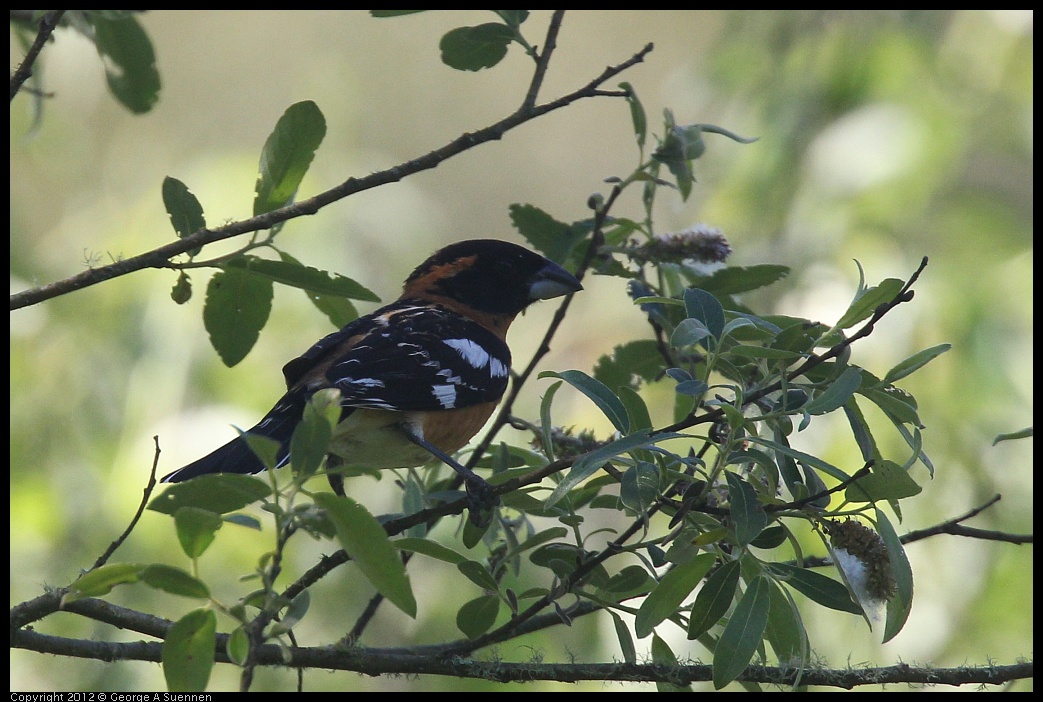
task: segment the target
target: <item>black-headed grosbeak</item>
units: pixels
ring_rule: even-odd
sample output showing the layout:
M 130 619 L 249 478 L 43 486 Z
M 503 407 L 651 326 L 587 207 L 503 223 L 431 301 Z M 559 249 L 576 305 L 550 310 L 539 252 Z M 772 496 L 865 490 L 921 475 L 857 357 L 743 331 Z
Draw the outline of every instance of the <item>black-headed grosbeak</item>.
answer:
M 533 302 L 581 291 L 581 283 L 564 268 L 520 246 L 496 240 L 470 240 L 441 249 L 417 267 L 405 281 L 400 299 L 358 319 L 324 338 L 282 368 L 288 390 L 263 419 L 246 433 L 268 437 L 279 443 L 278 467 L 288 462 L 290 440 L 303 415 L 306 402 L 318 389 L 333 388 L 340 390 L 342 411 L 329 448 L 333 464 L 380 469 L 418 467 L 436 456 L 464 475 L 469 495 L 489 486 L 449 457 L 465 445 L 490 417 L 507 388 L 511 359 L 505 336 L 514 317 Z M 162 479 L 169 484 L 212 473 L 256 474 L 265 467 L 241 436 Z M 333 470 L 327 474 L 336 493 L 343 495 L 342 477 Z

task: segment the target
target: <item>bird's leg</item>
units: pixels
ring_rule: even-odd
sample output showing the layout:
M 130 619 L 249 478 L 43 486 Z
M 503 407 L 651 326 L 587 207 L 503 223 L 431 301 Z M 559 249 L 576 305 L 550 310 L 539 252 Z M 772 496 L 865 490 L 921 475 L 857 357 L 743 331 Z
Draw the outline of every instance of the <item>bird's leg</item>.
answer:
M 462 465 L 446 453 L 406 427 L 404 432 L 410 441 L 426 450 L 454 470 L 463 478 L 468 499 L 469 519 L 475 526 L 482 527 L 486 526 L 492 518 L 492 511 L 499 503 L 499 499 L 492 487 L 488 482 L 471 470 Z
M 326 472 L 329 483 L 335 494 L 339 496 L 345 496 L 344 483 L 344 475 L 336 469 L 343 465 L 344 460 L 336 455 L 331 453 L 326 456 Z

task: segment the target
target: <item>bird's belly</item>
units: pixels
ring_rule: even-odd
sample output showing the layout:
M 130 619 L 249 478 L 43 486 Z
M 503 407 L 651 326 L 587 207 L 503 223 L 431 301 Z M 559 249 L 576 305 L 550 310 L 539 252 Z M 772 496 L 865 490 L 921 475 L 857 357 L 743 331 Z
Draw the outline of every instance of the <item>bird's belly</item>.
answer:
M 409 425 L 408 413 L 357 409 L 338 425 L 330 442 L 329 451 L 343 459 L 345 465 L 363 467 L 379 470 L 420 466 L 434 458 L 428 451 L 409 440 L 405 427 Z

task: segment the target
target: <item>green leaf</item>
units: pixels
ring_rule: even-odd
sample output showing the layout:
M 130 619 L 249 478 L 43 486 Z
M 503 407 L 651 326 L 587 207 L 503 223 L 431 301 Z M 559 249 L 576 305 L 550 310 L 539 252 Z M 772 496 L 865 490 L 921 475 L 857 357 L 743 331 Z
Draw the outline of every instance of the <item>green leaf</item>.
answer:
M 733 295 L 750 291 L 771 285 L 789 274 L 790 268 L 785 266 L 769 264 L 748 266 L 731 266 L 719 269 L 710 275 L 700 278 L 698 284 L 698 288 L 715 295 Z
M 643 150 L 647 136 L 647 119 L 645 111 L 632 85 L 628 82 L 619 83 L 619 87 L 627 93 L 626 99 L 630 109 L 633 127 L 639 149 Z
M 862 382 L 861 368 L 850 366 L 823 391 L 806 404 L 803 409 L 813 415 L 823 415 L 842 407 L 860 386 Z
M 625 662 L 633 664 L 636 663 L 636 650 L 633 639 L 627 626 L 620 616 L 610 609 L 607 612 L 611 615 L 616 636 L 620 646 L 620 651 Z
M 439 46 L 443 63 L 457 70 L 476 71 L 494 66 L 502 60 L 507 52 L 507 48 L 516 35 L 512 28 L 500 23 L 487 23 L 478 26 L 462 27 L 449 31 L 442 37 Z
M 458 565 L 468 560 L 467 557 L 437 542 L 421 538 L 403 538 L 392 541 L 392 545 L 396 548 L 428 556 L 451 564 Z
M 878 406 L 895 425 L 910 424 L 916 427 L 922 427 L 919 417 L 915 400 L 912 395 L 894 386 L 886 385 L 887 386 L 865 387 L 861 388 L 858 392 Z
M 644 514 L 656 501 L 659 494 L 660 477 L 658 467 L 654 464 L 642 461 L 624 471 L 620 486 L 620 502 L 627 508 L 638 514 Z
M 650 648 L 652 656 L 653 663 L 670 669 L 678 666 L 678 661 L 667 643 L 656 634 L 653 636 Z M 660 682 L 656 682 L 657 692 L 691 692 L 691 686 L 677 686 L 670 683 Z
M 690 641 L 696 639 L 718 623 L 727 612 L 734 598 L 737 589 L 740 573 L 740 562 L 733 560 L 725 563 L 710 576 L 697 595 L 690 613 L 687 637 Z
M 514 203 L 509 206 L 509 214 L 512 224 L 532 247 L 551 260 L 562 265 L 567 265 L 577 244 L 585 238 L 586 231 L 579 227 L 560 222 L 544 211 L 534 205 Z
M 563 372 L 545 371 L 540 373 L 538 378 L 555 377 L 564 380 L 580 391 L 595 403 L 612 423 L 618 431 L 626 434 L 629 430 L 629 418 L 625 406 L 607 386 L 581 371 L 575 370 L 568 370 Z
M 549 461 L 555 460 L 555 450 L 553 438 L 553 425 L 551 415 L 551 410 L 554 396 L 562 384 L 561 380 L 550 385 L 541 400 L 540 411 L 540 440 L 544 454 L 546 455 Z
M 922 487 L 915 482 L 906 469 L 891 460 L 881 460 L 873 466 L 870 474 L 860 479 L 846 488 L 845 499 L 853 503 L 874 502 L 880 500 L 897 500 L 914 496 L 922 492 Z
M 119 563 L 103 565 L 84 574 L 71 584 L 69 592 L 64 595 L 62 599 L 63 604 L 87 597 L 98 597 L 108 594 L 116 585 L 136 583 L 141 579 L 141 574 L 148 567 L 146 564 Z
M 604 463 L 622 453 L 654 445 L 655 441 L 676 437 L 678 435 L 657 435 L 655 440 L 651 439 L 648 430 L 642 430 L 587 453 L 575 462 L 569 473 L 555 489 L 545 502 L 544 508 L 549 509 L 561 499 L 571 490 L 601 468 Z
M 471 600 L 463 605 L 457 613 L 456 623 L 459 630 L 472 640 L 482 635 L 492 627 L 499 612 L 500 604 L 499 597 L 492 595 L 483 595 Z
M 148 505 L 148 509 L 173 516 L 180 508 L 187 506 L 197 507 L 220 514 L 231 512 L 268 497 L 271 493 L 271 487 L 267 482 L 251 476 L 231 474 L 214 474 L 200 476 L 191 480 L 171 485 L 164 493 L 154 498 Z
M 185 506 L 175 511 L 174 516 L 178 539 L 181 546 L 186 555 L 191 558 L 199 558 L 213 542 L 216 537 L 216 532 L 224 524 L 219 514 L 212 511 L 190 506 Z
M 833 329 L 846 329 L 871 316 L 877 307 L 894 299 L 905 284 L 902 280 L 890 278 L 883 281 L 877 286 L 867 289 L 857 296 L 840 320 L 834 325 Z
M 243 627 L 237 627 L 228 637 L 226 641 L 226 653 L 234 664 L 241 666 L 246 662 L 250 649 L 249 638 Z
M 852 600 L 850 593 L 846 586 L 840 582 L 814 571 L 781 563 L 775 563 L 770 567 L 782 576 L 782 581 L 818 604 L 838 611 L 861 615 L 863 610 L 860 605 Z
M 375 18 L 386 18 L 395 17 L 424 12 L 428 10 L 369 10 L 371 16 Z
M 280 253 L 282 260 L 278 261 L 244 255 L 231 259 L 223 265 L 227 268 L 237 268 L 247 270 L 251 273 L 278 283 L 303 290 L 310 295 L 326 295 L 380 303 L 380 298 L 366 287 L 350 278 L 305 266 L 288 254 Z
M 770 581 L 764 576 L 757 576 L 751 583 L 737 605 L 715 648 L 713 663 L 713 684 L 715 689 L 721 689 L 738 677 L 747 667 L 761 643 L 767 624 L 770 601 Z
M 127 109 L 137 114 L 148 112 L 159 99 L 160 79 L 155 63 L 155 55 L 150 39 L 135 17 L 128 14 L 115 19 L 111 15 L 90 14 L 90 20 L 94 28 L 94 42 L 105 66 L 107 82 L 112 93 Z
M 623 385 L 618 388 L 619 398 L 625 406 L 631 427 L 636 430 L 652 428 L 652 421 L 646 404 L 641 396 L 637 391 L 626 385 Z
M 280 118 L 265 144 L 260 158 L 258 179 L 255 187 L 254 216 L 280 208 L 292 201 L 302 180 L 314 157 L 315 152 L 323 140 L 326 133 L 325 119 L 317 105 L 311 101 L 303 101 L 290 106 Z
M 894 366 L 883 378 L 883 382 L 890 384 L 911 374 L 928 363 L 941 354 L 946 352 L 952 348 L 952 344 L 944 343 L 920 351 L 910 356 Z
M 206 227 L 203 209 L 197 198 L 191 192 L 183 182 L 175 178 L 166 176 L 162 185 L 162 198 L 174 229 L 179 238 L 186 238 L 197 231 Z M 192 257 L 199 253 L 202 247 L 196 247 L 188 252 Z
M 807 661 L 809 650 L 807 633 L 800 615 L 800 611 L 792 599 L 775 581 L 769 580 L 771 585 L 770 593 L 769 617 L 764 639 L 770 643 L 781 666 L 803 668 Z
M 203 582 L 182 569 L 162 564 L 152 564 L 143 571 L 141 578 L 143 582 L 156 589 L 172 594 L 185 597 L 206 599 L 210 597 L 209 589 Z
M 635 633 L 638 638 L 643 638 L 652 632 L 657 625 L 671 616 L 678 613 L 681 604 L 700 582 L 716 561 L 716 555 L 705 552 L 686 562 L 678 564 L 667 572 L 642 603 L 635 618 Z
M 376 590 L 409 616 L 415 618 L 417 607 L 408 577 L 399 555 L 379 522 L 361 505 L 347 497 L 339 497 L 329 493 L 314 494 L 315 503 L 325 510 L 335 526 L 338 540 Z
M 1032 437 L 1034 434 L 1034 427 L 1027 427 L 1015 432 L 1005 433 L 997 435 L 993 441 L 993 446 L 1003 441 L 1023 439 Z
M 301 421 L 292 434 L 290 445 L 290 455 L 292 468 L 295 474 L 302 476 L 310 476 L 317 472 L 326 456 L 328 447 L 341 414 L 340 393 L 334 389 L 327 389 L 315 393 L 306 404 Z
M 457 569 L 474 584 L 483 589 L 495 591 L 498 587 L 496 580 L 485 565 L 476 561 L 470 560 L 465 560 L 457 565 Z
M 177 281 L 171 291 L 171 299 L 177 304 L 181 305 L 186 303 L 191 299 L 192 293 L 192 286 L 190 277 L 183 270 L 179 272 Z
M 642 339 L 625 343 L 614 348 L 611 355 L 602 355 L 594 369 L 594 377 L 610 389 L 615 390 L 623 386 L 639 387 L 642 381 L 651 382 L 657 378 L 663 367 L 663 361 L 655 341 L 650 339 Z
M 710 332 L 715 339 L 720 339 L 725 323 L 724 309 L 719 301 L 711 294 L 698 288 L 687 288 L 684 292 L 684 300 L 687 316 L 702 322 Z
M 671 347 L 681 349 L 701 343 L 708 338 L 712 338 L 713 334 L 703 321 L 697 319 L 687 318 L 678 323 L 671 335 L 670 340 Z M 712 344 L 703 344 L 709 348 L 712 348 Z
M 885 627 L 882 643 L 888 642 L 902 630 L 910 614 L 913 600 L 913 573 L 899 536 L 886 516 L 881 510 L 877 509 L 875 520 L 878 532 L 886 547 L 892 573 L 895 579 L 896 589 L 895 596 L 888 602 Z
M 226 366 L 231 367 L 240 362 L 249 352 L 259 337 L 260 331 L 267 321 L 271 308 L 273 289 L 270 281 L 240 269 L 232 267 L 216 273 L 209 281 L 203 315 L 203 321 L 213 346 Z
M 201 692 L 205 690 L 214 664 L 216 637 L 216 614 L 210 609 L 197 609 L 187 614 L 174 624 L 168 631 L 162 647 L 162 667 L 169 692 Z
M 758 536 L 768 524 L 770 520 L 757 499 L 756 490 L 735 473 L 728 471 L 726 476 L 729 487 L 730 513 L 735 532 L 736 543 L 740 546 L 746 546 Z
M 777 452 L 796 459 L 817 470 L 822 471 L 840 481 L 846 480 L 851 476 L 816 456 L 794 449 L 780 442 L 773 441 L 754 436 L 749 436 L 745 439 L 752 443 L 756 443 L 772 449 Z

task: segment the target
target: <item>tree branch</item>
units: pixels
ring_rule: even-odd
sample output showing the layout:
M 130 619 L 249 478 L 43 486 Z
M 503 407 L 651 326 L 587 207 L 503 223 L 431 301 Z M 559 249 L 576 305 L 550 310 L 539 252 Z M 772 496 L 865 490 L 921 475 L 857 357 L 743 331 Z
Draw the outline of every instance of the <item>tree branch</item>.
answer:
M 10 79 L 10 100 L 13 100 L 25 82 L 32 74 L 32 68 L 40 52 L 67 10 L 52 10 L 41 17 L 37 35 L 27 54 Z
M 597 90 L 602 83 L 642 61 L 654 46 L 648 44 L 628 60 L 616 66 L 606 68 L 599 76 L 575 91 L 550 102 L 531 107 L 524 106 L 499 122 L 474 132 L 464 134 L 446 145 L 423 156 L 361 178 L 352 177 L 335 187 L 312 197 L 263 214 L 213 229 L 202 229 L 188 236 L 145 253 L 118 261 L 112 264 L 93 268 L 59 281 L 13 294 L 10 299 L 11 310 L 19 309 L 146 268 L 177 268 L 170 259 L 196 248 L 244 234 L 267 229 L 278 223 L 318 212 L 322 207 L 360 192 L 399 181 L 410 175 L 434 168 L 450 158 L 481 144 L 501 139 L 507 132 L 529 121 L 585 98 L 616 94 Z
M 676 665 L 631 663 L 574 664 L 516 663 L 381 652 L 359 648 L 342 650 L 329 646 L 291 649 L 292 661 L 284 660 L 285 649 L 270 643 L 257 648 L 258 665 L 350 671 L 370 675 L 437 675 L 504 682 L 542 680 L 569 682 L 588 680 L 668 683 L 680 686 L 712 680 L 712 666 L 705 664 Z M 849 689 L 864 685 L 897 684 L 995 685 L 1033 677 L 1033 662 L 1020 662 L 1011 665 L 967 666 L 939 669 L 901 664 L 885 667 L 849 669 L 804 669 L 751 666 L 735 679 L 742 682 L 787 686 L 795 683 Z M 35 631 L 22 630 L 12 633 L 12 646 L 58 655 L 101 660 L 135 660 L 157 662 L 161 660 L 162 643 L 156 642 L 138 642 L 124 643 L 85 641 L 41 634 Z M 214 656 L 219 662 L 230 663 L 224 650 L 226 635 L 219 635 Z

